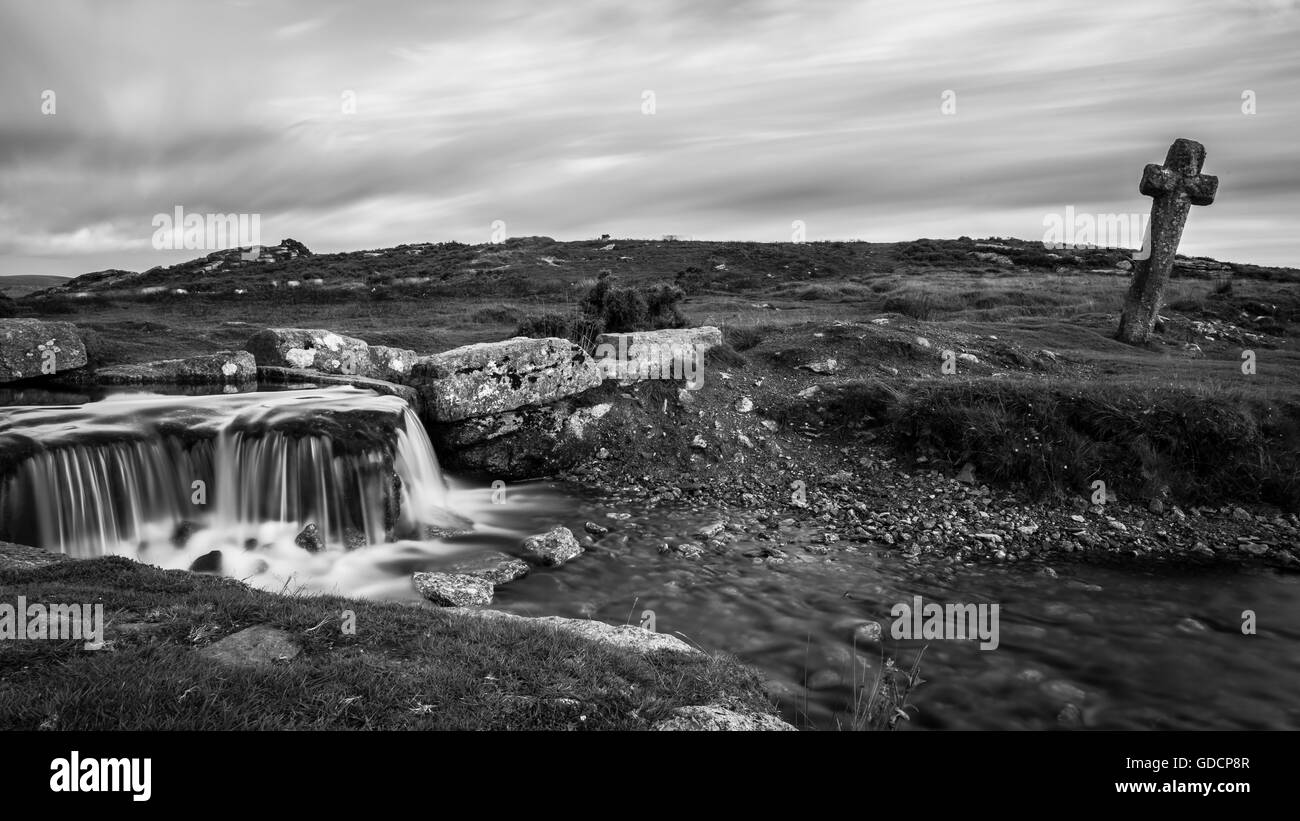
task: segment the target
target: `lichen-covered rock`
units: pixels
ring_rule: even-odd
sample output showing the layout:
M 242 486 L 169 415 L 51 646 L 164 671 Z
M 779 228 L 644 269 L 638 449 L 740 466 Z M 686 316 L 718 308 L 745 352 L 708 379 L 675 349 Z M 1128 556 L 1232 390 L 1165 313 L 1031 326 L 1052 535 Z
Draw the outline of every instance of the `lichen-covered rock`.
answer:
M 460 607 L 491 604 L 494 585 L 491 580 L 478 576 L 454 573 L 428 572 L 416 572 L 412 577 L 415 588 L 425 599 L 444 607 Z
M 525 406 L 546 404 L 597 387 L 601 382 L 601 375 L 593 360 L 581 347 L 567 340 L 556 338 L 537 339 L 518 337 L 502 342 L 470 345 L 417 360 L 409 381 L 422 395 L 426 413 L 433 422 L 449 422 L 500 413 Z
M 318 329 L 268 328 L 251 336 L 245 346 L 254 355 L 258 366 L 274 366 L 316 370 L 325 373 L 366 376 L 365 369 L 369 367 L 369 345 L 365 341 Z
M 409 378 L 418 356 L 413 350 L 395 348 L 390 346 L 372 345 L 368 348 L 370 368 L 366 376 L 392 382 L 403 383 Z
M 216 354 L 109 367 L 95 371 L 95 381 L 105 384 L 156 383 L 212 384 L 241 383 L 255 381 L 257 374 L 256 363 L 252 354 L 246 351 L 227 351 Z
M 494 551 L 469 557 L 458 561 L 446 568 L 446 572 L 454 574 L 473 576 L 488 580 L 494 585 L 502 585 L 526 576 L 531 569 L 526 562 L 504 553 Z
M 557 631 L 626 651 L 635 653 L 668 652 L 690 655 L 703 655 L 701 651 L 674 636 L 656 632 L 632 625 L 612 625 L 593 620 L 556 617 L 526 617 L 495 610 L 448 610 L 452 613 L 483 618 L 534 623 L 547 626 Z
M 660 731 L 797 731 L 795 727 L 772 715 L 747 711 L 742 712 L 713 705 L 680 707 L 670 711 L 670 717 L 658 722 L 651 728 Z
M 67 322 L 52 322 L 34 319 L 10 319 L 0 319 L 0 383 L 9 382 L 57 373 L 85 366 L 87 362 L 85 347 L 75 326 Z
M 721 331 L 716 327 L 705 326 L 696 328 L 600 335 L 595 338 L 594 355 L 604 378 L 625 381 L 638 381 L 651 379 L 684 380 L 694 385 L 702 384 L 704 357 L 708 350 L 722 344 Z
M 546 533 L 529 537 L 522 542 L 522 549 L 527 557 L 543 565 L 550 566 L 558 566 L 580 555 L 584 550 L 570 530 L 562 526 L 556 526 Z
M 268 328 L 254 334 L 245 345 L 254 356 L 256 365 L 311 370 L 326 374 L 361 377 L 401 382 L 405 380 L 417 358 L 414 351 L 382 346 L 372 346 L 363 340 L 320 329 Z

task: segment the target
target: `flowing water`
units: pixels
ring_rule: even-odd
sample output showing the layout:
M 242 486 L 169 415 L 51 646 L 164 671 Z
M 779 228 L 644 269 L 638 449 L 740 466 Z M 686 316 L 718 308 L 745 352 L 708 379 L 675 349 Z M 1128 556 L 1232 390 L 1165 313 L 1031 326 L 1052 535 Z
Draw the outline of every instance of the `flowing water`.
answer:
M 47 449 L 26 457 L 3 488 L 0 525 L 27 532 L 44 547 L 85 555 L 116 552 L 167 567 L 185 567 L 208 551 L 221 550 L 223 572 L 261 587 L 415 601 L 410 572 L 438 568 L 477 550 L 515 550 L 521 537 L 563 523 L 581 535 L 581 523 L 592 520 L 611 529 L 581 557 L 559 568 L 543 568 L 498 590 L 494 606 L 522 614 L 585 617 L 634 625 L 652 610 L 657 630 L 680 635 L 708 651 L 728 651 L 764 671 L 787 719 L 803 727 L 831 728 L 848 721 L 846 710 L 857 688 L 875 681 L 885 656 L 906 667 L 926 647 L 908 729 L 1048 729 L 1063 726 L 1116 729 L 1300 728 L 1300 577 L 1267 570 L 1149 569 L 1057 564 L 1054 578 L 1029 565 L 961 565 L 854 548 L 817 556 L 800 549 L 813 535 L 787 529 L 788 561 L 773 565 L 740 557 L 751 547 L 742 533 L 730 553 L 691 560 L 658 553 L 657 546 L 719 519 L 716 511 L 689 508 L 618 509 L 557 483 L 526 483 L 495 490 L 442 476 L 424 430 L 400 401 L 344 388 L 235 394 L 194 400 L 146 395 L 112 397 L 78 407 L 0 408 L 0 458 L 18 435 L 43 442 Z M 891 608 L 919 596 L 929 602 L 999 604 L 998 647 L 984 651 L 972 640 L 895 640 L 890 636 Z M 292 423 L 305 417 L 320 424 L 323 413 L 331 423 L 357 418 L 386 433 L 346 449 L 327 437 L 306 435 Z M 422 522 L 446 523 L 449 510 L 474 521 L 472 532 L 443 539 L 423 539 Z M 307 521 L 320 523 L 330 549 L 311 554 L 293 541 Z M 191 496 L 194 477 L 213 481 L 207 509 L 196 512 Z M 180 521 L 196 526 L 182 549 L 171 544 Z M 347 531 L 364 532 L 369 546 L 347 551 Z M 1242 634 L 1242 613 L 1256 613 L 1257 634 Z M 881 624 L 885 641 L 874 641 L 862 625 Z M 394 492 L 401 510 L 390 514 Z

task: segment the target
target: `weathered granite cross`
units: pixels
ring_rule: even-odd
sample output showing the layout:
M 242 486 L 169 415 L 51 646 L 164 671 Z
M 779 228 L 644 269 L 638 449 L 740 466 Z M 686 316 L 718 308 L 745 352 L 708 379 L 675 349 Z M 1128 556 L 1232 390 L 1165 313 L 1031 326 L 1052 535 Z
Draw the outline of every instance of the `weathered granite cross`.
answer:
M 1130 289 L 1126 298 L 1117 337 L 1122 342 L 1143 343 L 1149 338 L 1162 301 L 1164 290 L 1173 269 L 1176 252 L 1191 205 L 1209 205 L 1214 201 L 1218 185 L 1218 177 L 1200 173 L 1206 153 L 1203 145 L 1195 141 L 1179 138 L 1170 146 L 1163 166 L 1147 164 L 1139 188 L 1141 194 L 1152 197 L 1147 258 L 1135 261 Z

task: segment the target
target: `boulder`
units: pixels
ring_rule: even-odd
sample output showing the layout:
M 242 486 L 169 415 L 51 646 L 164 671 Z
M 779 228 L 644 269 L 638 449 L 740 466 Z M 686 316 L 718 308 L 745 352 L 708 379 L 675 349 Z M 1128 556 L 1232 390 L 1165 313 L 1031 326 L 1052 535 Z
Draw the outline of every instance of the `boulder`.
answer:
M 257 371 L 253 355 L 245 351 L 228 351 L 215 354 L 179 359 L 157 361 L 98 369 L 95 373 L 95 381 L 105 384 L 160 383 L 215 384 L 252 382 L 256 379 Z
M 331 374 L 397 381 L 404 380 L 416 360 L 414 351 L 381 346 L 372 346 L 363 340 L 320 329 L 266 328 L 249 338 L 246 347 L 254 355 L 257 365 L 311 370 Z
M 259 366 L 274 366 L 307 369 L 328 373 L 364 376 L 363 369 L 369 366 L 369 345 L 363 340 L 317 329 L 267 328 L 251 336 L 245 346 L 254 355 Z
M 426 599 L 441 606 L 452 607 L 460 607 L 491 604 L 493 594 L 493 582 L 485 578 L 465 574 L 430 572 L 418 572 L 413 574 L 412 581 L 417 591 Z
M 87 364 L 86 350 L 75 326 L 67 322 L 52 322 L 35 319 L 10 319 L 0 319 L 0 384 L 80 368 Z
M 575 619 L 551 616 L 547 617 L 527 617 L 490 609 L 455 609 L 446 612 L 479 618 L 542 625 L 554 630 L 617 649 L 641 654 L 661 651 L 689 655 L 704 655 L 701 651 L 674 636 L 656 632 L 632 625 L 612 625 L 590 619 Z
M 749 711 L 738 711 L 713 705 L 679 707 L 669 712 L 670 717 L 655 723 L 651 729 L 660 731 L 797 731 L 795 727 L 773 715 Z
M 388 346 L 376 345 L 371 345 L 368 350 L 370 367 L 369 372 L 364 375 L 377 379 L 401 383 L 408 379 L 418 356 L 413 350 L 401 349 Z
M 639 381 L 653 379 L 667 379 L 684 380 L 694 385 L 702 383 L 704 356 L 708 350 L 722 344 L 722 333 L 717 327 L 705 326 L 697 328 L 614 334 L 603 334 L 596 337 L 594 353 L 603 378 L 624 381 Z
M 503 342 L 473 344 L 416 360 L 409 382 L 421 393 L 426 414 L 432 422 L 444 423 L 505 412 L 526 406 L 547 404 L 596 387 L 601 383 L 601 375 L 593 360 L 581 347 L 567 340 L 556 338 L 537 339 L 517 337 Z
M 522 548 L 525 556 L 545 566 L 558 566 L 582 554 L 584 550 L 570 530 L 562 526 L 556 526 L 546 533 L 529 537 L 523 541 Z
M 523 479 L 552 474 L 570 466 L 581 454 L 577 446 L 593 436 L 595 423 L 604 417 L 612 407 L 609 403 L 581 406 L 572 398 L 551 404 L 517 409 L 501 413 L 431 426 L 430 433 L 444 466 L 457 472 L 482 474 L 504 479 Z

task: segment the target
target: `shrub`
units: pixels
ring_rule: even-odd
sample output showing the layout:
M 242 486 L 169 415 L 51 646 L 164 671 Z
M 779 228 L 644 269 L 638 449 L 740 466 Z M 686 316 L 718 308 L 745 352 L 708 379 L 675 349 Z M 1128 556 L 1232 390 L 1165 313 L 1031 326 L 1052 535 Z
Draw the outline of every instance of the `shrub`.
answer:
M 705 358 L 705 365 L 712 370 L 731 368 L 744 368 L 748 360 L 729 345 L 724 344 L 708 349 Z
M 504 306 L 487 306 L 476 311 L 470 316 L 473 322 L 479 324 L 498 324 L 508 322 L 518 316 L 517 310 Z
M 675 277 L 675 284 L 687 294 L 699 294 L 703 289 L 707 281 L 707 277 L 704 271 L 697 266 L 690 266 L 678 272 Z
M 728 327 L 724 329 L 724 341 L 736 351 L 746 351 L 760 344 L 767 334 L 767 329 L 760 326 L 747 326 L 743 327 Z
M 585 316 L 553 312 L 522 317 L 516 328 L 515 335 L 536 338 L 556 337 L 570 340 L 581 345 L 585 348 L 591 348 L 594 344 L 595 337 L 604 331 L 597 321 Z
M 921 321 L 930 321 L 938 318 L 939 312 L 932 294 L 928 291 L 911 291 L 900 294 L 892 295 L 886 298 L 882 307 L 883 312 L 894 312 Z
M 675 285 L 659 284 L 640 290 L 634 287 L 614 286 L 608 272 L 603 270 L 596 284 L 581 301 L 580 306 L 583 314 L 599 322 L 606 332 L 617 333 L 685 327 L 686 321 L 676 305 L 685 297 L 685 292 Z

